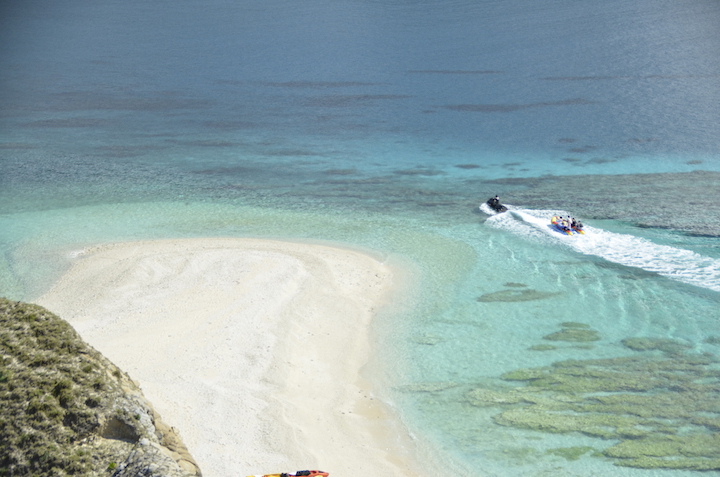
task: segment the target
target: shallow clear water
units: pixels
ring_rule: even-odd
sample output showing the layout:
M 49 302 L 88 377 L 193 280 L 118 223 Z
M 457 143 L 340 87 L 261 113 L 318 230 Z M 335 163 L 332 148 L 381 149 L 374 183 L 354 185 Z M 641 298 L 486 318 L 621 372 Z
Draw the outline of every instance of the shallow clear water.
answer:
M 334 242 L 373 251 L 380 258 L 410 266 L 418 277 L 408 303 L 377 320 L 378 356 L 370 368 L 385 400 L 394 404 L 431 459 L 464 475 L 687 475 L 689 470 L 638 470 L 615 466 L 619 459 L 597 455 L 621 440 L 575 432 L 556 434 L 498 424 L 498 415 L 513 407 L 479 405 L 477 389 L 504 391 L 527 383 L 500 379 L 503 373 L 561 362 L 639 356 L 680 362 L 683 356 L 719 355 L 720 225 L 720 8 L 716 2 L 501 2 L 311 1 L 191 2 L 5 2 L 1 8 L 0 52 L 0 295 L 32 301 L 59 276 L 79 249 L 93 243 L 173 237 L 246 236 Z M 572 213 L 585 220 L 587 235 L 564 237 L 548 227 L 554 213 Z M 676 340 L 662 350 L 636 351 L 621 342 L 634 337 Z M 688 412 L 695 421 L 671 420 L 680 434 L 715 428 L 696 424 L 716 412 Z M 591 330 L 593 341 L 559 341 L 546 338 L 567 329 Z M 498 193 L 510 212 L 494 216 L 478 205 Z M 689 384 L 666 384 L 672 396 L 683 397 Z M 618 380 L 639 380 L 613 368 Z M 666 396 L 656 388 L 641 395 Z M 669 427 L 650 435 L 670 436 Z

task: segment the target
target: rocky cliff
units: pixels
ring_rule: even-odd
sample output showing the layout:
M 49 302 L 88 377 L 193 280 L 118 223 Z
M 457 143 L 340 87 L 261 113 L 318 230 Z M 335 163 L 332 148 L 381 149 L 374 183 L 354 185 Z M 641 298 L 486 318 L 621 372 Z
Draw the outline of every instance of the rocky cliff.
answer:
M 0 458 L 0 476 L 95 476 L 200 477 L 201 472 L 175 429 L 164 423 L 132 379 L 82 340 L 68 323 L 41 307 L 0 298 L 0 442 L 4 442 Z

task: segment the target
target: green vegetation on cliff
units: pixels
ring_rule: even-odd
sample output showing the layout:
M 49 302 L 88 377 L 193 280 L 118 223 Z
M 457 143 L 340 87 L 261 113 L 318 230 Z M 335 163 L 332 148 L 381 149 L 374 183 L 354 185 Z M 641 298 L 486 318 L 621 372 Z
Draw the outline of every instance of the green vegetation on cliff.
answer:
M 76 445 L 100 425 L 94 409 L 102 405 L 103 392 L 107 385 L 103 370 L 97 366 L 91 352 L 67 323 L 37 306 L 0 300 L 0 433 L 0 438 L 4 443 L 4 451 L 0 459 L 0 475 L 44 475 L 81 474 L 89 472 L 92 467 L 92 456 Z
M 40 306 L 0 299 L 0 441 L 2 445 L 0 456 L 0 476 L 108 476 L 128 464 L 121 464 L 143 439 L 143 447 L 154 446 L 167 455 L 175 454 L 175 460 L 189 470 L 188 475 L 199 472 L 184 446 L 170 429 L 160 421 L 135 384 L 127 376 L 95 350 L 86 344 L 69 324 Z

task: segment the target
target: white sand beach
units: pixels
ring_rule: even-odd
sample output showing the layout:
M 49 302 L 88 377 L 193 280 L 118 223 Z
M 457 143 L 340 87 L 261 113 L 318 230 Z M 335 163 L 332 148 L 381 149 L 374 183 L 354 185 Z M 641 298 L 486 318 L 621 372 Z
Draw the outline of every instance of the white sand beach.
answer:
M 331 476 L 420 476 L 414 465 L 412 441 L 386 406 L 374 398 L 370 384 L 361 377 L 361 369 L 370 357 L 369 326 L 377 309 L 391 300 L 398 274 L 366 253 L 321 245 L 250 239 L 192 239 L 126 243 L 89 249 L 80 254 L 69 271 L 37 302 L 69 321 L 88 342 L 134 378 L 166 422 L 177 429 L 206 477 L 224 477 L 312 469 L 328 471 Z

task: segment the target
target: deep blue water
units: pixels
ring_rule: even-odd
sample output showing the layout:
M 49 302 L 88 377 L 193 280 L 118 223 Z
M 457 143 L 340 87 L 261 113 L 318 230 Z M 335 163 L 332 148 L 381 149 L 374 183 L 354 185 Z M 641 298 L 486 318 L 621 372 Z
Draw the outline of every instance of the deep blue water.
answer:
M 167 237 L 250 236 L 329 241 L 368 248 L 418 267 L 417 293 L 402 315 L 378 319 L 379 355 L 374 367 L 378 387 L 435 459 L 464 475 L 684 475 L 690 471 L 641 471 L 615 466 L 616 460 L 584 454 L 578 461 L 559 458 L 553 449 L 584 445 L 599 452 L 617 442 L 577 433 L 554 435 L 499 426 L 492 420 L 501 410 L 473 406 L 467 396 L 479 385 L 497 388 L 501 373 L 560 361 L 637 355 L 620 342 L 629 337 L 676 339 L 696 353 L 719 354 L 720 241 L 720 4 L 716 1 L 417 1 L 80 1 L 7 0 L 0 9 L 0 295 L 32 301 L 67 267 L 74 251 L 92 243 Z M 529 350 L 565 322 L 581 322 L 599 333 L 599 341 L 540 352 Z M 546 219 L 556 212 L 574 213 L 588 224 L 587 236 L 562 238 L 548 229 Z M 514 212 L 492 217 L 477 205 L 496 193 Z

